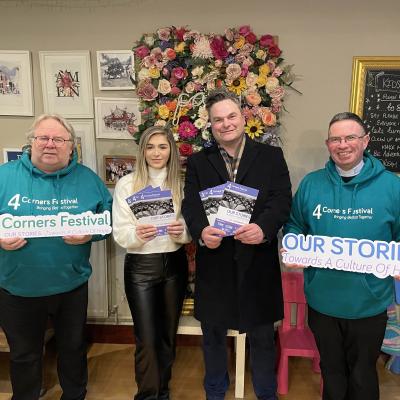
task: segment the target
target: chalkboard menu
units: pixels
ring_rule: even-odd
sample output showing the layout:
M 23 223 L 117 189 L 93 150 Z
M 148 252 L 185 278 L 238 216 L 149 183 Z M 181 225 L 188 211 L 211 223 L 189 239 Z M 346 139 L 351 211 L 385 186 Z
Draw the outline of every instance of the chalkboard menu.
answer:
M 370 142 L 368 148 L 371 154 L 381 160 L 388 170 L 398 173 L 400 172 L 400 57 L 355 57 L 355 61 L 353 61 L 353 71 L 352 98 L 351 107 L 352 111 L 360 115 L 368 127 L 370 134 Z M 362 65 L 355 65 L 356 62 Z

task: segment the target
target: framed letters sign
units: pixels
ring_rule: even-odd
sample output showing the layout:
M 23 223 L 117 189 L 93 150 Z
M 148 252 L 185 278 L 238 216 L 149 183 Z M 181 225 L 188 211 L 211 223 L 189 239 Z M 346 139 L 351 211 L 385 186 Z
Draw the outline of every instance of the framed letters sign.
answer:
M 41 74 L 44 109 L 45 113 L 57 113 L 67 118 L 93 118 L 93 104 L 91 75 L 90 58 L 89 51 L 41 51 L 39 54 Z

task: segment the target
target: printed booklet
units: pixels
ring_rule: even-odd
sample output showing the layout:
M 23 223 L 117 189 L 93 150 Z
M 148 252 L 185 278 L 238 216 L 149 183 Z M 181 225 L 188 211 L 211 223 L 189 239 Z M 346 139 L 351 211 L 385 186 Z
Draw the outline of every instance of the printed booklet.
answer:
M 200 192 L 200 197 L 202 201 L 210 226 L 214 226 L 224 231 L 227 236 L 232 236 L 239 227 L 250 222 L 251 217 L 258 194 L 259 190 L 232 182 L 228 182 L 224 184 Z
M 172 194 L 170 190 L 163 190 L 159 187 L 154 188 L 149 186 L 137 192 L 127 198 L 126 200 L 135 217 L 143 224 L 151 224 L 157 226 L 157 236 L 163 236 L 167 235 L 167 226 L 171 223 L 176 220 L 176 215 L 174 209 L 172 198 Z

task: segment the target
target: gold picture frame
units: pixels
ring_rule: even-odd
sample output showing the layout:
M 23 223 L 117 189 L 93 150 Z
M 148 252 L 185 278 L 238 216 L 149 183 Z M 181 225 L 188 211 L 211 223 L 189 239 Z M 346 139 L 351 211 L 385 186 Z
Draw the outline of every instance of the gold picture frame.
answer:
M 372 155 L 380 160 L 389 171 L 400 173 L 400 160 L 398 156 L 400 149 L 400 56 L 354 56 L 353 58 L 351 91 L 350 100 L 350 111 L 360 116 L 364 122 L 370 136 L 368 150 Z
M 120 178 L 121 178 L 127 174 L 133 172 L 136 160 L 136 156 L 124 155 L 103 155 L 103 172 L 104 180 L 107 186 L 114 187 Z
M 393 70 L 398 69 L 400 72 L 400 56 L 355 56 L 353 59 L 352 76 L 350 102 L 350 111 L 358 115 L 362 118 L 363 116 L 363 108 L 365 96 L 365 88 L 368 70 Z

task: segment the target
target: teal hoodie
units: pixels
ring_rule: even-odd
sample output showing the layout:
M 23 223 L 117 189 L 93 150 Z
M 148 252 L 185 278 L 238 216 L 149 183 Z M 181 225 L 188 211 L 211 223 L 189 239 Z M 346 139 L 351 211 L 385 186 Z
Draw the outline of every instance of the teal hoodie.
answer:
M 284 233 L 289 233 L 345 237 L 349 238 L 390 241 L 400 241 L 400 178 L 386 170 L 379 160 L 364 152 L 364 165 L 360 173 L 351 180 L 345 183 L 338 173 L 334 163 L 330 158 L 325 168 L 308 174 L 302 181 L 294 198 L 290 219 L 284 228 Z M 393 278 L 380 279 L 371 274 L 308 267 L 304 270 L 305 286 L 304 286 L 308 304 L 314 309 L 324 314 L 336 317 L 352 319 L 374 316 L 386 310 L 387 306 L 393 302 Z M 337 212 L 343 213 L 343 209 L 351 219 L 339 219 Z
M 111 212 L 112 198 L 104 184 L 98 176 L 88 168 L 78 163 L 76 153 L 67 167 L 54 173 L 46 174 L 32 165 L 29 153 L 24 153 L 20 160 L 6 163 L 0 166 L 0 214 L 8 213 L 16 216 L 37 215 L 52 215 L 61 212 L 68 212 L 72 214 L 78 214 L 89 210 L 96 214 L 107 210 Z M 67 245 L 60 236 L 47 238 L 27 238 L 27 244 L 17 251 L 7 251 L 0 248 L 0 287 L 15 295 L 27 297 L 46 296 L 70 291 L 86 282 L 91 274 L 91 267 L 89 261 L 91 242 L 80 245 Z M 91 241 L 105 239 L 102 235 L 95 235 Z

